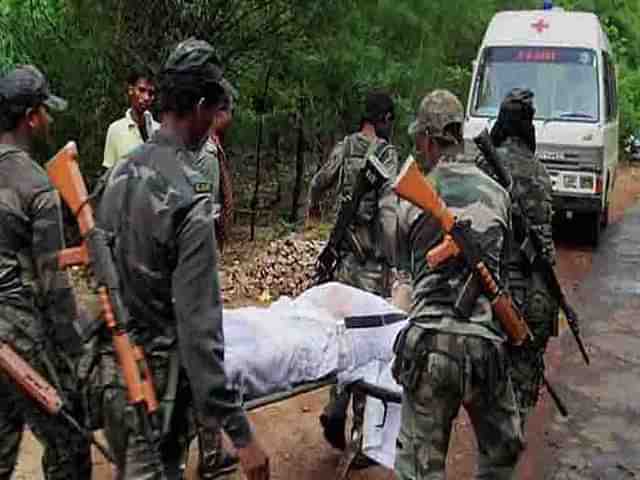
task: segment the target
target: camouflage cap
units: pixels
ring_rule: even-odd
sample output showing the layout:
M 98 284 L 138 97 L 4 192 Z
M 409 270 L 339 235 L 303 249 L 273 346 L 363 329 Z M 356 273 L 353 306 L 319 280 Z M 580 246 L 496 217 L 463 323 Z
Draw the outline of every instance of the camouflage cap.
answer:
M 0 102 L 5 102 L 8 104 L 28 108 L 43 104 L 53 111 L 64 111 L 67 107 L 67 102 L 63 99 L 54 95 L 50 92 L 47 80 L 42 72 L 32 65 L 19 65 L 0 79 Z
M 448 90 L 435 90 L 423 98 L 417 113 L 416 118 L 409 127 L 408 131 L 410 135 L 414 135 L 420 132 L 425 132 L 432 136 L 448 139 L 449 137 L 445 132 L 445 128 L 452 123 L 463 123 L 464 112 L 463 107 L 459 99 Z
M 224 69 L 221 61 L 216 51 L 212 45 L 205 41 L 191 37 L 178 44 L 171 53 L 163 66 L 162 73 L 166 75 L 189 75 L 199 77 L 208 80 L 212 80 L 220 84 L 226 92 L 237 98 L 237 91 L 223 75 Z

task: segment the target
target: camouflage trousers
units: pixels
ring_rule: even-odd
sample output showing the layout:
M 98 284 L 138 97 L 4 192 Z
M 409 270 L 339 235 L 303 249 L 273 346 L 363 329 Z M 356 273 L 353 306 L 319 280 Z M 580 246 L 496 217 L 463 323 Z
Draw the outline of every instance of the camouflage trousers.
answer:
M 163 431 L 151 445 L 142 433 L 136 414 L 128 403 L 126 390 L 111 346 L 103 343 L 93 357 L 85 362 L 85 373 L 87 380 L 86 400 L 95 428 L 104 428 L 105 435 L 117 462 L 117 479 L 122 480 L 157 480 L 162 479 L 181 480 L 184 476 L 190 443 L 198 432 L 199 437 L 200 457 L 199 472 L 202 478 L 218 478 L 223 455 L 221 431 L 202 427 L 195 419 L 190 384 L 178 365 L 177 383 L 168 394 L 172 356 L 172 350 L 157 350 L 145 353 L 152 372 L 157 396 L 161 404 L 161 424 L 157 426 Z
M 550 337 L 556 335 L 559 304 L 549 293 L 539 275 L 535 274 L 527 282 L 528 288 L 519 293 L 516 288 L 514 294 L 516 298 L 522 297 L 521 303 L 524 307 L 525 317 L 533 335 L 533 340 L 526 343 L 521 347 L 508 346 L 510 375 L 512 379 L 523 428 L 529 415 L 537 403 L 545 372 L 544 354 Z
M 507 373 L 505 353 L 501 345 L 483 338 L 425 331 L 417 326 L 408 330 L 405 346 L 394 367 L 394 373 L 404 388 L 401 427 L 396 447 L 395 471 L 399 480 L 444 480 L 446 461 L 453 421 L 462 405 L 467 410 L 477 438 L 479 453 L 477 479 L 506 480 L 513 478 L 515 466 L 523 447 L 523 438 L 518 411 L 510 379 Z
M 45 413 L 21 392 L 9 378 L 0 372 L 0 480 L 9 480 L 16 466 L 23 431 L 27 425 L 43 447 L 42 467 L 45 480 L 90 480 L 92 467 L 90 445 L 84 438 L 69 427 L 63 420 L 49 416 Z M 82 423 L 83 419 L 71 365 L 51 349 L 47 354 L 43 347 L 45 340 L 35 341 L 24 335 L 24 330 L 14 328 L 18 317 L 35 322 L 35 318 L 26 319 L 20 310 L 5 305 L 0 308 L 0 338 L 6 341 L 35 369 L 60 390 L 66 401 L 69 412 Z M 55 369 L 56 381 L 52 381 L 51 369 Z

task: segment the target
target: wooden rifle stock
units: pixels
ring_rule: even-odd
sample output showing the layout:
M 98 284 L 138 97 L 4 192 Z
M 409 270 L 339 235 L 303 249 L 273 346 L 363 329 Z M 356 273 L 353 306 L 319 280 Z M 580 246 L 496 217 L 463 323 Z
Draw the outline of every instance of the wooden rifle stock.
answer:
M 6 343 L 0 343 L 0 368 L 17 386 L 28 397 L 34 401 L 49 415 L 62 417 L 69 425 L 98 448 L 108 461 L 116 463 L 108 449 L 96 440 L 91 433 L 85 429 L 66 411 L 64 402 L 59 393 L 49 382 Z
M 450 212 L 429 181 L 421 173 L 415 160 L 411 159 L 405 163 L 393 186 L 394 190 L 398 196 L 431 213 L 439 222 L 445 232 L 445 236 L 442 242 L 427 253 L 427 261 L 432 269 L 450 258 L 460 255 L 461 250 L 449 233 L 455 224 L 455 218 Z
M 499 287 L 493 276 L 480 257 L 465 250 L 465 242 L 469 247 L 469 240 L 457 225 L 457 219 L 448 209 L 446 205 L 433 186 L 421 173 L 414 159 L 410 157 L 403 167 L 392 188 L 398 196 L 408 201 L 429 213 L 438 220 L 446 235 L 442 242 L 427 253 L 427 261 L 431 269 L 448 259 L 461 254 L 465 256 L 465 260 L 479 278 L 484 291 L 491 300 L 494 312 L 513 345 L 521 345 L 527 337 L 531 337 L 531 333 L 522 315 L 514 303 L 510 295 Z
M 6 343 L 0 343 L 0 370 L 4 371 L 28 397 L 36 401 L 44 411 L 50 415 L 57 415 L 63 406 L 63 402 L 60 396 L 54 387 L 41 375 L 36 371 Z
M 110 248 L 105 241 L 105 233 L 96 227 L 93 210 L 89 202 L 89 196 L 77 162 L 78 152 L 74 142 L 70 142 L 53 157 L 46 165 L 47 172 L 51 182 L 77 218 L 81 235 L 84 240 L 81 246 L 62 250 L 58 255 L 59 267 L 64 268 L 74 265 L 92 266 L 99 285 L 98 292 L 103 318 L 111 334 L 117 358 L 126 387 L 129 403 L 139 408 L 144 416 L 148 417 L 156 413 L 159 407 L 150 370 L 141 347 L 133 344 L 125 328 L 126 311 L 119 295 L 117 274 L 110 253 L 102 250 Z M 152 424 L 145 417 L 145 429 Z
M 456 220 L 431 184 L 424 176 L 413 158 L 409 158 L 406 162 L 394 183 L 392 188 L 398 196 L 417 206 L 423 210 L 428 212 L 437 219 L 445 232 L 449 233 L 455 224 Z
M 46 169 L 50 180 L 72 212 L 77 219 L 81 235 L 84 239 L 90 231 L 95 228 L 94 216 L 92 208 L 89 202 L 89 196 L 77 162 L 78 154 L 75 142 L 68 142 L 46 165 Z

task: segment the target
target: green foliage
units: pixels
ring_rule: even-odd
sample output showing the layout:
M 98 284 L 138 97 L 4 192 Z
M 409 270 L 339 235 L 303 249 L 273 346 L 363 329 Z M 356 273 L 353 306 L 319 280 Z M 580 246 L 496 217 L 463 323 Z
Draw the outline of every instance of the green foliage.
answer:
M 570 10 L 590 11 L 595 13 L 600 17 L 612 46 L 618 67 L 618 89 L 620 117 L 621 122 L 620 133 L 621 142 L 631 133 L 640 131 L 640 2 L 634 1 L 608 0 L 565 0 L 557 3 L 564 8 Z
M 448 88 L 465 100 L 470 82 L 471 64 L 487 24 L 496 11 L 505 9 L 540 8 L 542 0 L 300 0 L 171 0 L 152 2 L 140 0 L 0 0 L 0 71 L 18 62 L 32 62 L 43 68 L 51 79 L 52 86 L 70 101 L 70 111 L 56 120 L 58 143 L 74 138 L 80 145 L 84 171 L 90 174 L 98 170 L 101 161 L 104 138 L 109 123 L 123 115 L 126 105 L 124 80 L 131 66 L 144 65 L 157 72 L 170 47 L 188 36 L 202 37 L 215 45 L 227 69 L 227 75 L 241 92 L 234 127 L 230 141 L 240 204 L 249 205 L 255 168 L 256 126 L 261 116 L 255 106 L 265 104 L 262 149 L 264 182 L 259 205 L 289 205 L 297 147 L 302 131 L 307 179 L 325 158 L 334 142 L 358 125 L 363 97 L 369 89 L 385 89 L 394 96 L 397 106 L 395 142 L 408 149 L 410 142 L 405 130 L 421 97 L 433 88 Z M 620 107 L 624 133 L 640 129 L 640 4 L 637 0 L 556 0 L 556 4 L 567 9 L 594 11 L 602 19 L 613 46 L 619 67 Z

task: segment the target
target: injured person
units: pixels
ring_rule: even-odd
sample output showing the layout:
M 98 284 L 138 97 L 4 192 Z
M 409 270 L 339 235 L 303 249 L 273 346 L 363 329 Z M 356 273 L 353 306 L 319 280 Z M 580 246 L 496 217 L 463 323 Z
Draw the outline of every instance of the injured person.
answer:
M 224 310 L 225 364 L 228 378 L 235 390 L 241 392 L 243 399 L 249 406 L 257 399 L 292 390 L 302 385 L 334 377 L 342 388 L 346 388 L 361 381 L 380 387 L 386 391 L 398 393 L 402 390 L 391 377 L 390 370 L 393 343 L 397 334 L 406 324 L 406 315 L 381 297 L 338 283 L 328 283 L 310 289 L 294 299 L 284 297 L 267 307 L 248 307 Z M 364 415 L 362 451 L 370 458 L 392 469 L 394 460 L 395 440 L 399 430 L 400 412 L 399 404 L 387 403 L 368 396 Z

